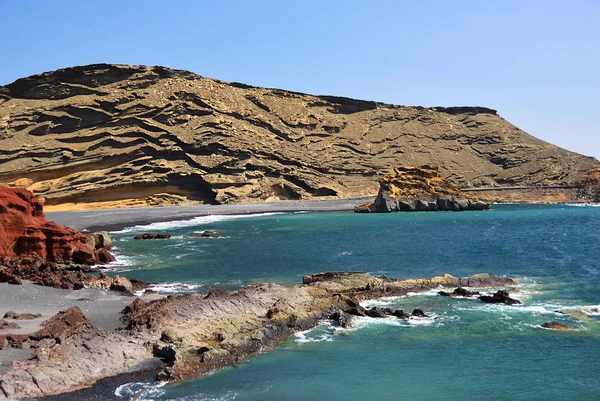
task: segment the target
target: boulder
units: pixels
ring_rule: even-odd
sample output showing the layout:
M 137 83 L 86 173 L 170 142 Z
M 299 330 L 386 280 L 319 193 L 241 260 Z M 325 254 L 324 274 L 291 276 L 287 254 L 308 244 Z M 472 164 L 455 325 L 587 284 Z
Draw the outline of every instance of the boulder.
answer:
M 20 327 L 19 325 L 13 322 L 9 322 L 9 321 L 4 319 L 0 319 L 0 330 L 17 329 L 21 328 Z M 2 348 L 1 346 L 0 349 Z
M 120 291 L 127 292 L 132 292 L 133 286 L 130 280 L 124 277 L 122 277 L 118 275 L 116 275 L 112 280 L 112 282 L 109 287 L 110 290 Z
M 96 261 L 100 264 L 107 264 L 115 261 L 116 260 L 112 254 L 105 248 L 100 248 L 95 251 L 95 255 Z
M 465 289 L 461 287 L 457 287 L 452 293 L 449 293 L 444 291 L 440 291 L 439 290 L 438 295 L 444 296 L 455 297 L 461 296 L 459 297 L 471 297 L 475 295 L 479 295 L 479 292 L 476 291 L 472 292 Z
M 555 321 L 551 322 L 548 322 L 541 325 L 541 327 L 548 329 L 556 330 L 561 331 L 576 331 L 576 328 L 569 326 L 563 324 Z
M 14 312 L 10 311 L 6 312 L 3 318 L 5 319 L 22 320 L 28 320 L 35 319 L 41 317 L 41 314 L 37 313 L 33 314 L 29 313 L 24 313 L 18 314 Z
M 145 234 L 138 235 L 133 237 L 133 239 L 138 240 L 161 239 L 167 239 L 171 238 L 171 234 L 163 234 L 147 233 L 143 233 Z
M 477 297 L 478 299 L 485 303 L 501 303 L 509 305 L 520 304 L 522 303 L 518 300 L 511 298 L 508 291 L 504 290 L 499 290 L 491 296 L 485 295 Z
M 420 309 L 414 309 L 411 315 L 411 316 L 416 317 L 426 317 L 425 313 Z

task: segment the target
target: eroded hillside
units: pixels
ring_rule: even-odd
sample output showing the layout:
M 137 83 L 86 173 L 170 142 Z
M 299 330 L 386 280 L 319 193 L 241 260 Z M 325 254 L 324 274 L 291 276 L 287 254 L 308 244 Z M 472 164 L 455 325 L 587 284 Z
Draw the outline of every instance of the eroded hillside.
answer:
M 208 79 L 189 72 L 157 67 L 102 65 L 91 65 L 65 69 L 25 78 L 0 88 L 0 183 L 14 183 L 26 187 L 51 204 L 148 198 L 161 199 L 157 194 L 174 194 L 186 199 L 215 203 L 249 202 L 276 198 L 290 199 L 365 195 L 378 192 L 378 178 L 399 166 L 429 164 L 437 166 L 450 181 L 461 187 L 508 185 L 562 185 L 577 183 L 587 170 L 600 166 L 597 160 L 567 151 L 533 137 L 498 116 L 494 110 L 480 107 L 429 108 L 397 106 L 330 96 L 316 96 Z

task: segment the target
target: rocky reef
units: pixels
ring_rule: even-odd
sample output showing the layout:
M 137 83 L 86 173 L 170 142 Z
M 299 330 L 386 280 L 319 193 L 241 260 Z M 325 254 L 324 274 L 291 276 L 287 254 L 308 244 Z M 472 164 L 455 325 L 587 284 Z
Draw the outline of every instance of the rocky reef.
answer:
M 426 311 L 415 309 L 410 316 L 404 312 L 362 308 L 359 301 L 386 296 L 405 295 L 409 292 L 424 291 L 439 287 L 499 287 L 515 284 L 510 278 L 480 274 L 465 278 L 457 278 L 450 275 L 428 279 L 412 279 L 406 280 L 379 278 L 360 272 L 327 272 L 304 277 L 303 284 L 286 286 L 274 284 L 263 284 L 244 287 L 234 293 L 215 288 L 207 294 L 172 295 L 167 298 L 144 296 L 136 298 L 123 312 L 124 328 L 118 333 L 108 333 L 93 327 L 77 308 L 71 308 L 50 319 L 41 331 L 27 335 L 4 334 L 0 336 L 0 347 L 35 347 L 34 359 L 16 363 L 0 376 L 0 398 L 35 397 L 65 392 L 92 385 L 96 380 L 127 371 L 133 371 L 158 358 L 165 364 L 157 379 L 173 381 L 185 380 L 244 360 L 274 345 L 296 331 L 312 328 L 322 319 L 333 319 L 341 326 L 349 325 L 354 314 L 374 317 L 393 316 L 403 319 L 425 316 Z
M 317 96 L 209 79 L 189 72 L 161 67 L 98 64 L 63 69 L 21 79 L 0 88 L 0 182 L 27 188 L 53 206 L 68 203 L 100 204 L 104 206 L 182 204 L 186 202 L 227 203 L 254 202 L 273 199 L 302 199 L 369 195 L 377 192 L 377 177 L 390 172 L 390 166 L 413 166 L 436 163 L 450 182 L 462 188 L 509 186 L 570 185 L 579 183 L 586 171 L 600 166 L 597 160 L 568 151 L 535 138 L 501 118 L 494 110 L 483 107 L 436 107 L 400 106 L 333 96 Z M 565 200 L 575 197 L 575 190 L 560 189 Z M 540 194 L 533 192 L 522 200 L 539 200 Z
M 363 213 L 376 212 L 421 211 L 449 211 L 480 210 L 489 209 L 489 203 L 480 201 L 475 197 L 462 191 L 441 174 L 437 167 L 425 165 L 419 167 L 401 167 L 394 169 L 394 173 L 384 177 L 379 181 L 380 187 L 378 194 L 374 202 L 355 207 L 355 212 Z
M 109 251 L 113 245 L 108 232 L 101 232 L 90 234 L 82 234 L 71 228 L 61 226 L 45 219 L 42 202 L 25 189 L 0 186 L 0 282 L 8 282 L 12 284 L 20 284 L 22 279 L 29 279 L 41 285 L 70 289 L 77 289 L 86 287 L 133 291 L 133 284 L 127 279 L 119 276 L 109 277 L 101 272 L 98 276 L 84 274 L 97 270 L 90 266 L 97 264 L 104 264 L 115 260 Z

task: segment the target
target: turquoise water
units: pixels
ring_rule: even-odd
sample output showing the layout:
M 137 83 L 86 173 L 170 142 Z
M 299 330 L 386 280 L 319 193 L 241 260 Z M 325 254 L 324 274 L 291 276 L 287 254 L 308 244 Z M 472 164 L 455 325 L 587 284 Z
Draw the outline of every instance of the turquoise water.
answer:
M 600 400 L 599 364 L 600 356 L 600 316 L 593 311 L 600 303 L 600 207 L 581 207 L 562 205 L 501 205 L 489 211 L 456 213 L 405 213 L 368 215 L 349 213 L 305 213 L 233 218 L 199 218 L 191 222 L 163 223 L 112 234 L 123 238 L 116 249 L 123 266 L 114 266 L 114 270 L 129 270 L 127 275 L 165 284 L 156 287 L 161 291 L 207 291 L 212 285 L 234 289 L 245 284 L 264 281 L 298 283 L 303 275 L 328 270 L 358 270 L 401 278 L 434 276 L 446 273 L 463 276 L 481 272 L 510 275 L 520 282 L 514 294 L 523 301 L 523 306 L 512 307 L 482 304 L 474 300 L 442 298 L 431 293 L 374 301 L 378 304 L 408 310 L 419 306 L 433 318 L 407 322 L 391 319 L 360 318 L 350 330 L 338 330 L 327 322 L 309 332 L 299 333 L 271 351 L 242 364 L 193 381 L 152 389 L 142 399 L 173 400 L 432 400 L 442 399 L 539 400 L 551 399 Z M 134 241 L 129 238 L 142 231 L 168 232 L 174 237 L 164 241 Z M 540 323 L 558 321 L 578 328 L 577 332 L 557 332 L 540 329 Z M 217 230 L 225 239 L 183 238 L 206 229 Z

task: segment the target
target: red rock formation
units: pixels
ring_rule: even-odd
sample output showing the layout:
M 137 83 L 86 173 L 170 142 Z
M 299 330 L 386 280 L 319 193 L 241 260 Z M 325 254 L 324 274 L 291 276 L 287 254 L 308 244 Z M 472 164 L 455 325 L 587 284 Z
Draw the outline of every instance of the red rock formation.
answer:
M 84 235 L 69 227 L 64 227 L 46 220 L 43 213 L 43 204 L 27 190 L 0 186 L 0 282 L 7 282 L 11 284 L 21 284 L 21 279 L 31 280 L 41 285 L 67 289 L 94 288 L 103 288 L 129 292 L 146 284 L 141 282 L 134 283 L 123 277 L 108 277 L 100 271 L 100 277 L 84 275 L 83 271 L 98 271 L 83 265 L 92 265 L 96 263 L 109 263 L 115 259 L 108 251 L 112 246 L 109 234 L 105 232 Z M 79 274 L 75 274 L 72 270 L 79 270 Z
M 32 196 L 29 191 L 19 188 L 0 187 L 0 259 L 15 259 L 61 263 L 74 263 L 94 264 L 96 260 L 94 245 L 90 245 L 89 237 L 79 233 L 74 229 L 60 226 L 56 223 L 47 221 L 44 216 L 42 202 Z

